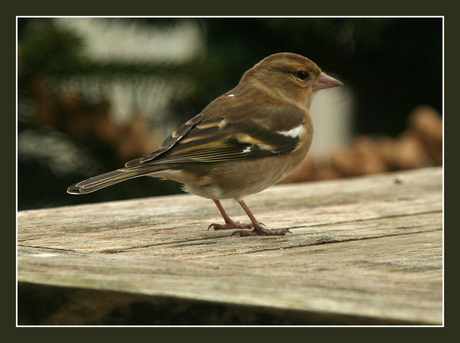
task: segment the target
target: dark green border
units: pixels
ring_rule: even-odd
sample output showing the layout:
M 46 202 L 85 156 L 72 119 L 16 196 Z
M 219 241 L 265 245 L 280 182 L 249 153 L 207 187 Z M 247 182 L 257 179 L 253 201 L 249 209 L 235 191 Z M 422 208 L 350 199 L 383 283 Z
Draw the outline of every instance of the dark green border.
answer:
M 81 1 L 77 3 L 59 3 L 59 7 L 53 4 L 27 0 L 11 4 L 2 11 L 1 30 L 3 37 L 2 41 L 12 45 L 3 50 L 3 74 L 2 82 L 6 83 L 2 93 L 7 107 L 2 117 L 5 123 L 2 127 L 3 156 L 16 166 L 15 140 L 16 141 L 15 118 L 12 114 L 15 110 L 15 63 L 15 37 L 16 15 L 170 15 L 174 16 L 181 15 L 293 15 L 297 16 L 320 15 L 422 15 L 445 15 L 445 147 L 455 147 L 455 140 L 458 135 L 448 133 L 457 127 L 458 109 L 454 108 L 458 83 L 458 40 L 459 24 L 454 3 L 446 4 L 439 3 L 426 5 L 416 2 L 387 1 L 364 6 L 360 3 L 353 4 L 341 1 L 313 2 L 276 2 L 276 7 L 263 2 L 250 3 L 233 1 L 210 5 L 187 1 L 171 2 L 142 2 L 142 5 L 135 2 L 105 3 L 97 3 L 93 1 Z M 7 221 L 2 233 L 7 235 L 2 251 L 6 258 L 4 263 L 10 275 L 4 279 L 2 293 L 7 299 L 3 303 L 2 329 L 8 328 L 14 338 L 38 340 L 37 334 L 49 340 L 50 336 L 57 336 L 66 341 L 90 337 L 95 340 L 112 339 L 112 333 L 124 341 L 144 339 L 155 341 L 165 339 L 172 342 L 182 338 L 190 340 L 194 338 L 201 339 L 209 337 L 221 341 L 233 340 L 236 335 L 244 334 L 248 339 L 255 338 L 262 340 L 268 335 L 277 340 L 301 339 L 344 340 L 344 334 L 355 335 L 365 334 L 375 339 L 376 332 L 372 330 L 353 328 L 338 331 L 334 330 L 325 332 L 322 328 L 306 331 L 302 328 L 260 329 L 194 328 L 182 329 L 178 328 L 144 329 L 138 329 L 134 332 L 121 329 L 73 329 L 71 334 L 68 329 L 36 328 L 15 328 L 15 274 L 15 231 L 10 227 L 15 225 L 15 201 L 6 200 L 4 204 L 4 217 Z M 379 336 L 386 333 L 400 337 L 409 333 L 414 340 L 414 335 L 422 334 L 427 339 L 442 339 L 447 329 L 455 327 L 455 316 L 452 309 L 456 307 L 455 292 L 446 284 L 445 298 L 446 300 L 444 329 L 427 329 L 405 332 L 383 329 Z M 449 280 L 448 271 L 456 269 L 456 263 L 447 263 L 459 257 L 454 256 L 456 250 L 455 245 L 458 224 L 445 234 L 446 251 L 445 264 L 445 280 Z M 455 180 L 447 169 L 454 169 L 455 159 L 446 159 L 454 148 L 446 148 L 444 161 L 448 160 L 444 179 L 451 181 L 445 192 L 447 198 L 452 197 L 456 189 Z M 9 180 L 15 180 L 15 168 L 9 168 L 9 163 L 4 163 L 3 180 L 7 190 L 5 198 L 11 193 L 16 198 L 15 184 Z M 444 210 L 446 214 L 453 213 L 454 202 L 446 199 Z M 445 215 L 445 229 L 452 217 Z M 10 332 L 3 331 L 5 336 Z

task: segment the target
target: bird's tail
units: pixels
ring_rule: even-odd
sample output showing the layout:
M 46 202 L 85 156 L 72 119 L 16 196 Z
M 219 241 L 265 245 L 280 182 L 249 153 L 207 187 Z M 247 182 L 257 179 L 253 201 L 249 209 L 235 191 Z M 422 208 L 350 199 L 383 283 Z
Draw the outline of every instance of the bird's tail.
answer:
M 67 193 L 77 195 L 90 193 L 115 184 L 134 178 L 146 175 L 160 170 L 157 168 L 153 168 L 149 170 L 149 168 L 122 168 L 117 170 L 102 174 L 88 179 L 71 186 L 67 189 Z

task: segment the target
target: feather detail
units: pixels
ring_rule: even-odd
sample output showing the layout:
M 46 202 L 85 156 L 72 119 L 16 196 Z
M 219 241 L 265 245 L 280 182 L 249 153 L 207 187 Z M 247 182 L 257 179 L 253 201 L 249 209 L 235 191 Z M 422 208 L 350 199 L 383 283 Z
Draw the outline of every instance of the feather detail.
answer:
M 161 169 L 157 167 L 153 168 L 143 168 L 136 167 L 132 168 L 123 168 L 93 177 L 71 186 L 67 189 L 67 193 L 72 194 L 85 194 L 90 193 L 115 184 L 125 181 L 129 179 L 135 178 L 161 170 Z
M 221 116 L 203 122 L 201 116 L 194 117 L 170 135 L 157 150 L 148 156 L 130 161 L 124 165 L 128 167 L 132 167 L 144 165 L 168 165 L 186 163 L 206 162 L 206 163 L 266 157 L 291 153 L 297 149 L 301 141 L 300 136 L 303 132 L 302 118 L 297 108 L 290 106 L 270 107 L 270 116 L 279 118 L 278 131 L 273 131 L 262 126 L 258 120 L 251 120 L 231 122 Z M 236 110 L 244 112 L 244 107 Z M 225 113 L 226 117 L 230 117 L 229 113 Z M 267 114 L 266 110 L 262 111 Z
M 163 154 L 172 148 L 191 130 L 198 124 L 202 121 L 202 116 L 199 114 L 188 121 L 177 129 L 164 141 L 160 147 L 156 149 L 153 153 L 145 157 L 140 158 L 129 161 L 125 163 L 125 167 L 130 167 L 140 165 L 150 161 L 154 159 Z

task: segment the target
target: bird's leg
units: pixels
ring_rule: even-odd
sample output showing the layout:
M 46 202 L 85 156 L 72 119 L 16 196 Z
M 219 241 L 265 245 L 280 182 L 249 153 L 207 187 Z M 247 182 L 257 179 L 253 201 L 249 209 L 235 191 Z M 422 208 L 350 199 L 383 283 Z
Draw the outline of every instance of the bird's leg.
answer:
M 253 227 L 253 224 L 244 224 L 237 222 L 233 221 L 227 214 L 219 200 L 217 200 L 213 199 L 223 218 L 225 222 L 225 224 L 218 224 L 214 223 L 209 226 L 208 230 L 212 227 L 216 230 L 237 229 L 249 229 Z
M 245 231 L 241 230 L 236 231 L 231 235 L 240 235 L 241 237 L 246 236 L 270 235 L 285 235 L 287 232 L 292 233 L 287 229 L 279 229 L 271 230 L 265 229 L 262 225 L 254 216 L 248 207 L 243 200 L 237 200 L 240 205 L 246 213 L 250 219 L 252 223 L 253 230 L 249 231 Z

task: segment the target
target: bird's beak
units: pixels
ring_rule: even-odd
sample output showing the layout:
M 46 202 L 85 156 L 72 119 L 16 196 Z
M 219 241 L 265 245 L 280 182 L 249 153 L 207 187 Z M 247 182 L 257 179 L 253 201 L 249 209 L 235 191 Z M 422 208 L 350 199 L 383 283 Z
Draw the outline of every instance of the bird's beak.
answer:
M 313 89 L 316 90 L 326 89 L 334 87 L 343 85 L 343 83 L 332 77 L 328 75 L 323 72 L 320 75 L 313 83 Z

